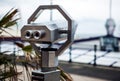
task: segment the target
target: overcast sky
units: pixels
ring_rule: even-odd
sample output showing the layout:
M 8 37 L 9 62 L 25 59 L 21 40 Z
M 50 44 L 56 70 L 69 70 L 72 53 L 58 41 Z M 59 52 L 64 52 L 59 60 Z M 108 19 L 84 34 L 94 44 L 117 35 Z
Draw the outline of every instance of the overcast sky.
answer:
M 93 33 L 97 33 L 101 34 L 101 33 L 105 34 L 106 31 L 105 30 L 104 25 L 107 18 L 109 18 L 109 1 L 111 0 L 52 0 L 53 2 L 53 4 L 57 4 L 63 6 L 63 7 L 73 18 L 75 20 L 79 22 L 79 30 L 81 31 L 81 35 L 83 33 L 87 33 L 85 32 L 87 29 L 87 32 L 92 34 L 94 30 L 93 30 L 95 26 L 98 29 L 102 30 L 98 32 L 97 31 Z M 39 5 L 50 4 L 50 0 L 1 0 L 0 3 L 0 18 L 8 11 L 13 7 L 18 8 L 19 8 L 20 12 L 21 12 L 21 16 L 22 18 L 20 22 L 22 25 L 26 24 L 27 20 L 30 16 L 35 10 Z M 119 29 L 120 25 L 120 0 L 113 0 L 112 3 L 112 18 L 115 20 L 116 24 L 117 28 L 116 26 L 116 31 L 117 35 L 118 35 L 120 28 Z

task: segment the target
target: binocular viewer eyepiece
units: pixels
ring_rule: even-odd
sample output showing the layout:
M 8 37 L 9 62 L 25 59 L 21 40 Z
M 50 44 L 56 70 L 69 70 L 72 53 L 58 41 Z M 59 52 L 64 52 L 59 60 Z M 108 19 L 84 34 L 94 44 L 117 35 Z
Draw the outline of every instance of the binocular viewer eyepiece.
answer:
M 20 30 L 22 31 L 21 34 L 21 39 L 25 41 L 34 42 L 48 43 L 52 43 L 62 38 L 64 38 L 60 36 L 62 35 L 59 33 L 59 27 L 56 26 L 58 25 L 53 24 L 43 25 L 45 24 L 41 25 L 31 24 L 30 25 L 26 25 Z
M 25 37 L 27 39 L 32 39 L 30 38 L 39 39 L 45 36 L 45 31 L 43 30 L 26 30 Z

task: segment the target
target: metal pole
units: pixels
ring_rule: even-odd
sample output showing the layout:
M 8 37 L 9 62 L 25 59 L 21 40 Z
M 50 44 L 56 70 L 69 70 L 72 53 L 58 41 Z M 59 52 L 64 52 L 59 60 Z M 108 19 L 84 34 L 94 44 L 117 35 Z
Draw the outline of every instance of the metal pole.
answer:
M 112 0 L 110 0 L 109 7 L 109 15 L 111 19 L 112 11 Z
M 53 19 L 53 13 L 51 8 L 50 13 L 50 21 L 54 20 Z M 50 5 L 53 5 L 53 0 L 50 0 Z
M 15 66 L 16 64 L 15 60 L 16 54 L 15 56 L 16 52 L 15 42 L 13 42 L 13 61 Z
M 93 66 L 96 66 L 96 57 L 97 45 L 94 45 L 94 61 Z
M 1 48 L 2 42 L 0 40 L 0 51 L 1 53 Z
M 69 63 L 72 63 L 72 55 L 71 50 L 72 52 L 72 46 L 70 46 L 69 51 L 70 49 L 69 54 Z

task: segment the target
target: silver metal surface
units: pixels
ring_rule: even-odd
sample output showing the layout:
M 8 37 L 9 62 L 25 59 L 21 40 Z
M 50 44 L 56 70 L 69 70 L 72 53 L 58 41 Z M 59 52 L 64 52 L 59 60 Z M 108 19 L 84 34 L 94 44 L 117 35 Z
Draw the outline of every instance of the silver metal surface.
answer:
M 50 42 L 51 43 L 59 39 L 59 36 L 57 27 L 52 25 L 47 26 L 45 25 L 26 25 L 22 28 L 21 33 L 21 39 L 25 41 L 34 42 Z M 35 36 L 35 32 L 37 32 L 41 34 L 41 37 L 39 37 Z M 30 35 L 29 36 L 27 35 L 28 31 Z
M 35 11 L 30 17 L 28 20 L 28 24 L 30 25 L 25 25 L 22 29 L 21 31 L 22 39 L 23 40 L 31 42 L 31 41 L 34 42 L 40 42 L 45 43 L 43 42 L 48 43 L 53 43 L 59 40 L 60 41 L 62 41 L 58 39 L 66 40 L 66 42 L 57 50 L 56 54 L 57 56 L 63 53 L 63 51 L 71 45 L 73 41 L 74 37 L 74 35 L 76 28 L 77 25 L 70 16 L 61 6 L 57 5 L 42 5 L 38 7 L 36 11 L 35 9 Z M 67 22 L 68 26 L 68 29 L 66 30 L 59 30 L 59 26 L 58 28 L 57 25 L 53 24 L 47 24 L 49 25 L 45 24 L 41 24 L 41 25 L 36 24 L 32 24 L 32 22 L 34 22 L 41 13 L 39 12 L 43 12 L 41 11 L 45 10 L 48 9 L 50 9 L 48 10 L 54 9 L 58 10 L 61 14 L 67 21 L 68 23 Z M 44 31 L 45 34 L 44 37 L 43 37 L 39 39 L 35 37 L 28 39 L 29 37 L 26 38 L 26 31 L 31 29 L 32 31 L 34 30 L 38 30 L 38 31 L 42 30 L 43 31 L 44 29 L 45 33 Z M 61 33 L 62 31 L 63 33 Z M 62 34 L 64 33 L 64 35 Z
M 35 11 L 30 17 L 28 20 L 28 25 L 24 25 L 24 26 L 21 30 L 21 38 L 22 40 L 30 42 L 30 43 L 35 51 L 37 52 L 35 53 L 41 54 L 42 60 L 41 59 L 42 66 L 41 70 L 42 72 L 38 73 L 38 75 L 42 73 L 43 72 L 44 75 L 48 77 L 45 77 L 44 76 L 44 80 L 37 80 L 40 81 L 60 81 L 59 77 L 58 79 L 59 72 L 56 71 L 55 71 L 58 64 L 58 55 L 62 54 L 64 51 L 65 50 L 71 45 L 74 39 L 74 36 L 77 24 L 70 16 L 61 6 L 57 5 L 42 5 L 38 7 Z M 66 19 L 67 23 L 67 28 L 61 30 L 61 28 L 58 28 L 60 27 L 55 24 L 57 23 L 40 23 L 38 24 L 32 23 L 41 15 L 42 11 L 46 10 L 46 9 L 50 10 L 54 9 L 58 10 L 61 15 Z M 48 44 L 48 47 L 43 47 L 39 49 L 36 45 L 36 43 L 44 44 Z M 62 41 L 63 41 L 64 40 L 66 41 L 58 48 L 52 46 L 56 45 L 54 44 L 59 42 Z M 50 72 L 50 74 L 48 75 L 50 76 L 47 76 L 46 72 Z M 52 72 L 50 71 L 54 71 L 53 70 L 56 72 Z M 58 73 L 57 74 L 57 75 L 54 74 Z M 52 75 L 53 73 L 54 75 L 54 76 Z M 32 76 L 35 77 L 37 76 Z
M 42 63 L 42 67 L 57 67 L 58 65 L 58 60 L 56 60 L 57 58 L 56 54 L 55 56 L 55 51 L 42 51 L 42 61 L 43 59 Z
M 60 72 L 61 71 L 57 70 L 46 72 L 42 72 L 39 70 L 35 70 L 37 71 L 33 71 L 32 74 L 32 81 L 60 81 Z

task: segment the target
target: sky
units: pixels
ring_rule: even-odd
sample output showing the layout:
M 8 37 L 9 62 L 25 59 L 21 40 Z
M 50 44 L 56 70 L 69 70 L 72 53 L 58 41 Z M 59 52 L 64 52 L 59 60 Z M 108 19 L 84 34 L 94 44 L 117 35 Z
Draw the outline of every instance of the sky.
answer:
M 105 27 L 104 27 L 106 19 L 110 18 L 109 17 L 109 1 L 111 0 L 52 0 L 53 2 L 53 4 L 61 5 L 72 17 L 78 24 L 77 30 L 76 32 L 77 36 L 80 35 L 80 36 L 95 35 L 105 35 L 106 33 Z M 1 0 L 0 3 L 0 17 L 1 19 L 3 15 L 12 8 L 14 7 L 19 9 L 20 13 L 21 19 L 18 23 L 19 23 L 19 31 L 26 23 L 27 25 L 27 20 L 32 14 L 38 6 L 43 5 L 48 5 L 50 4 L 50 0 Z M 115 36 L 120 36 L 120 15 L 119 17 L 120 11 L 120 0 L 112 0 L 112 18 L 115 20 L 116 24 Z M 41 20 L 37 22 L 45 21 L 49 19 L 49 15 L 45 15 L 49 13 L 47 10 L 44 14 L 40 16 L 40 18 Z M 60 19 L 61 16 L 58 16 L 54 18 L 56 18 Z M 95 31 L 98 30 L 100 31 Z

